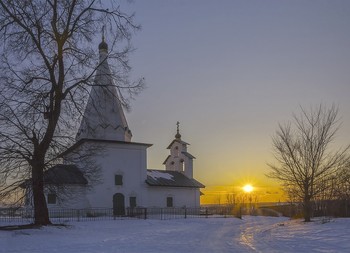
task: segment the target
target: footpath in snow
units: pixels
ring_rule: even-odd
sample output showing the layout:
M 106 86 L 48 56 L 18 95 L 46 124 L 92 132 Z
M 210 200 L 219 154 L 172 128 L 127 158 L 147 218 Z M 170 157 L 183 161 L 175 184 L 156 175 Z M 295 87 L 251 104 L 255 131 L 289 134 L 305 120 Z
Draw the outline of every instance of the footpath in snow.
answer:
M 191 253 L 233 252 L 237 253 L 245 252 L 350 252 L 350 219 L 334 219 L 324 224 L 321 219 L 310 223 L 305 223 L 300 220 L 289 220 L 285 218 L 244 216 L 242 220 L 235 218 L 211 218 L 167 220 L 121 220 L 74 222 L 69 222 L 67 227 L 47 227 L 39 229 L 34 229 L 11 231 L 0 231 L 0 252 L 12 253 L 16 252 L 21 253 L 25 252 L 30 253 L 53 252 L 116 253 L 120 252 L 133 253 L 155 253 L 159 252 L 168 253 L 192 252 Z

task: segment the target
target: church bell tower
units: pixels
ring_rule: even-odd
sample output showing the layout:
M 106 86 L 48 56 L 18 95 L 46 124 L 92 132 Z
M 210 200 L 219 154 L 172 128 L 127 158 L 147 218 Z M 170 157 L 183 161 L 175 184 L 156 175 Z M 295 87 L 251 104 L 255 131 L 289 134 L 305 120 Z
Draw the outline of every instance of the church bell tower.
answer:
M 195 159 L 195 157 L 191 155 L 191 154 L 187 152 L 187 145 L 190 145 L 181 139 L 181 135 L 179 129 L 179 122 L 177 122 L 177 131 L 175 135 L 175 139 L 173 140 L 167 148 L 168 149 L 170 150 L 170 154 L 166 159 L 163 164 L 164 164 L 167 171 L 175 171 L 180 172 L 184 174 L 189 178 L 192 179 L 193 177 L 193 159 Z

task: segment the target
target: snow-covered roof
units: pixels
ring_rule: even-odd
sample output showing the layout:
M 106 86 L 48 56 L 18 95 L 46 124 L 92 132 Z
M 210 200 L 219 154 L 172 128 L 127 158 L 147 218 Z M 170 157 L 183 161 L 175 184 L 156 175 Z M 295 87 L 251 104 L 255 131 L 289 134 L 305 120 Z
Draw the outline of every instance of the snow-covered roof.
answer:
M 187 176 L 180 172 L 175 171 L 157 170 L 147 170 L 147 178 L 146 183 L 151 186 L 175 187 L 181 187 L 200 188 L 204 188 L 205 186 L 199 182 L 194 179 L 191 179 L 187 177 Z
M 80 170 L 76 165 L 67 165 L 59 164 L 52 167 L 46 171 L 44 173 L 44 183 L 47 185 L 66 185 L 64 184 L 71 185 L 87 185 L 88 183 L 87 179 L 85 178 L 83 174 Z M 31 181 L 31 179 L 27 179 L 26 182 L 21 185 L 22 188 L 25 188 Z
M 77 166 L 73 165 L 68 165 L 58 164 L 60 165 L 56 165 L 48 170 L 44 173 L 44 182 L 47 184 L 82 184 L 86 185 L 88 183 L 82 172 L 81 172 Z
M 150 170 L 147 172 L 147 176 L 151 177 L 155 180 L 161 179 L 170 180 L 174 181 L 174 176 L 169 173 L 161 171 L 155 170 Z

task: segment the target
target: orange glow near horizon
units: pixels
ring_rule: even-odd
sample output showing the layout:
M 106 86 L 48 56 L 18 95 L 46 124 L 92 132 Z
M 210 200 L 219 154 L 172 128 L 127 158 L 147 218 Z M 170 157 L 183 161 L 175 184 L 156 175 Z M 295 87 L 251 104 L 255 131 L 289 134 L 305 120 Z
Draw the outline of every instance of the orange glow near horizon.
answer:
M 268 184 L 265 182 L 258 182 L 250 183 L 253 188 L 253 191 L 249 193 L 244 191 L 243 187 L 250 181 L 246 181 L 246 183 L 241 185 L 237 184 L 229 185 L 209 185 L 200 190 L 204 195 L 201 196 L 201 205 L 214 204 L 227 204 L 230 198 L 236 198 L 237 202 L 246 194 L 251 194 L 257 202 L 282 202 L 286 201 L 286 197 L 282 190 L 280 186 L 272 184 Z
M 233 164 L 231 169 L 223 163 L 217 167 L 223 170 L 218 173 L 211 170 L 208 171 L 213 173 L 207 174 L 198 172 L 198 177 L 196 174 L 195 177 L 206 186 L 201 191 L 202 195 L 200 201 L 201 205 L 224 205 L 234 201 L 237 203 L 242 202 L 244 198 L 251 197 L 255 202 L 264 203 L 270 203 L 285 202 L 287 198 L 280 184 L 275 180 L 265 176 L 269 171 L 267 167 L 259 166 L 259 163 L 251 160 L 252 159 L 243 164 Z M 243 187 L 250 184 L 253 188 L 253 191 L 249 192 L 245 191 Z

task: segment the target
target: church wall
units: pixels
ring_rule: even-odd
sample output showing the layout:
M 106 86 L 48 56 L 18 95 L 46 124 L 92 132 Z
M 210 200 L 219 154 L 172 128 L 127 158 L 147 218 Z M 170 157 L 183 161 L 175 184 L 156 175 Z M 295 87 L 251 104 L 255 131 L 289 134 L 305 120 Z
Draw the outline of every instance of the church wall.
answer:
M 148 186 L 149 197 L 149 201 L 148 207 L 167 207 L 167 198 L 172 196 L 173 200 L 173 207 L 200 207 L 200 192 L 198 188 L 174 187 L 166 187 Z
M 174 141 L 170 148 L 170 152 L 171 156 L 176 157 L 178 157 L 180 154 L 182 150 L 182 146 L 181 143 L 177 142 L 179 141 Z
M 185 167 L 184 172 L 187 177 L 192 179 L 193 177 L 193 160 L 187 157 L 184 157 L 184 161 Z
M 125 201 L 125 207 L 129 206 L 130 197 L 136 197 L 136 202 L 137 206 L 145 206 L 147 202 L 147 192 L 145 191 L 146 169 L 147 165 L 146 150 L 146 146 L 134 144 L 127 144 L 109 143 L 105 145 L 105 148 L 104 154 L 97 157 L 97 163 L 102 167 L 101 176 L 101 183 L 96 185 L 87 195 L 91 207 L 104 207 L 113 208 L 113 195 L 119 193 L 124 195 Z M 121 176 L 122 185 L 116 185 L 115 178 L 116 175 Z

